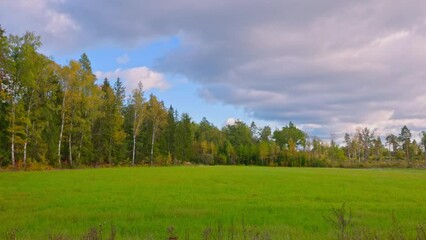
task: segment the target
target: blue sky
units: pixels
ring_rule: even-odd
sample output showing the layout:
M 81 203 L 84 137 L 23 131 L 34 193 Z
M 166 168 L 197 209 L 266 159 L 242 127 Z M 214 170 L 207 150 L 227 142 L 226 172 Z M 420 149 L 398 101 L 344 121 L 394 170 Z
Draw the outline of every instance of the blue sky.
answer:
M 391 133 L 397 134 L 403 125 L 407 125 L 416 137 L 420 131 L 426 130 L 426 61 L 426 2 L 419 0 L 393 0 L 391 5 L 388 0 L 363 1 L 341 0 L 303 0 L 299 1 L 285 0 L 264 2 L 240 0 L 229 1 L 219 0 L 176 0 L 171 2 L 163 0 L 132 0 L 116 1 L 94 0 L 2 0 L 0 4 L 0 22 L 9 34 L 21 34 L 28 30 L 41 36 L 44 44 L 43 51 L 58 61 L 64 63 L 71 59 L 78 59 L 83 52 L 87 52 L 97 76 L 115 79 L 118 75 L 127 83 L 128 90 L 135 87 L 138 81 L 142 81 L 148 93 L 153 90 L 167 105 L 172 104 L 181 112 L 188 112 L 196 122 L 204 116 L 220 128 L 229 118 L 237 118 L 249 123 L 253 120 L 260 126 L 269 125 L 273 128 L 285 125 L 291 121 L 311 135 L 342 138 L 345 132 L 353 132 L 358 128 L 368 127 L 381 136 Z

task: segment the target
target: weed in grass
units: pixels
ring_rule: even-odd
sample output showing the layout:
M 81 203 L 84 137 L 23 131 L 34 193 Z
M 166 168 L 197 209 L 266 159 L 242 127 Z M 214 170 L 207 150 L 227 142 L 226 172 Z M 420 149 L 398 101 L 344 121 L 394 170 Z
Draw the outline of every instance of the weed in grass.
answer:
M 17 238 L 18 229 L 16 228 L 11 228 L 13 229 L 8 229 L 10 230 L 6 231 L 6 239 L 9 240 L 16 240 Z
M 49 238 L 49 240 L 67 240 L 70 238 L 65 237 L 67 236 L 59 235 L 50 235 Z
M 344 240 L 349 239 L 351 229 L 352 225 L 352 214 L 351 209 L 348 209 L 348 213 L 344 202 L 341 207 L 336 208 L 332 206 L 332 212 L 331 216 L 326 216 L 325 219 L 332 224 L 333 228 L 337 231 L 337 236 L 339 240 Z
M 416 240 L 426 240 L 426 230 L 424 226 L 423 225 L 419 225 L 416 230 L 417 232 L 417 236 Z
M 101 228 L 93 227 L 91 228 L 90 228 L 88 232 L 83 236 L 82 240 L 102 240 L 102 230 Z
M 245 226 L 244 221 L 242 221 L 241 229 L 238 232 L 232 223 L 228 229 L 221 224 L 219 224 L 215 227 L 210 226 L 203 229 L 201 233 L 201 239 L 204 240 L 245 240 L 243 239 L 250 240 L 270 240 L 272 239 L 269 233 L 265 232 L 256 231 L 255 229 L 250 229 Z M 168 234 L 168 240 L 176 240 L 180 239 L 174 227 L 170 226 L 167 230 Z M 183 239 L 190 240 L 190 234 L 186 233 Z M 199 237 L 195 239 L 200 239 Z
M 102 240 L 103 238 L 103 224 L 101 224 L 97 227 L 92 227 L 83 235 L 82 240 Z M 115 225 L 111 223 L 110 226 L 110 235 L 105 239 L 110 240 L 115 240 L 116 236 L 116 230 Z
M 379 239 L 398 240 L 412 239 L 421 240 L 426 240 L 426 228 L 422 225 L 418 225 L 416 229 L 416 234 L 414 239 L 408 230 L 408 229 L 403 227 L 397 219 L 394 212 L 392 214 L 392 225 L 390 229 L 382 235 L 370 228 L 366 226 L 355 226 L 352 222 L 352 213 L 349 208 L 349 212 L 346 207 L 344 202 L 341 207 L 337 208 L 332 208 L 332 215 L 324 218 L 331 224 L 336 231 L 336 239 L 341 240 L 381 240 Z
M 171 240 L 178 240 L 178 238 L 176 234 L 175 229 L 173 226 L 169 226 L 171 227 L 168 227 L 167 231 L 169 236 L 168 239 Z
M 389 240 L 403 240 L 405 239 L 403 230 L 401 226 L 397 220 L 394 211 L 392 214 L 392 227 L 389 233 Z

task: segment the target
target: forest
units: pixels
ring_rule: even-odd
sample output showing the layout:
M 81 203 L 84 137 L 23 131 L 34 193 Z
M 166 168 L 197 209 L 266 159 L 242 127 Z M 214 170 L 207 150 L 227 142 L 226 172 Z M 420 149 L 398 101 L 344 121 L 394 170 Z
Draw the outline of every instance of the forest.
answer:
M 426 161 L 426 132 L 422 131 L 420 137 L 413 136 L 408 126 L 401 126 L 401 131 L 384 136 L 378 135 L 374 129 L 360 128 L 352 133 L 346 133 L 342 144 L 309 135 L 291 122 L 281 128 L 273 129 L 268 126 L 258 128 L 254 122 L 249 124 L 238 120 L 234 124 L 217 127 L 204 118 L 199 122 L 194 122 L 188 113 L 180 113 L 171 106 L 167 106 L 153 94 L 146 96 L 141 83 L 128 97 L 121 79 L 97 79 L 92 70 L 89 58 L 84 52 L 78 60 L 71 60 L 67 65 L 62 66 L 40 52 L 41 40 L 35 33 L 27 32 L 21 36 L 9 35 L 0 27 L 0 166 L 12 168 L 36 168 L 42 166 L 60 168 L 69 168 L 81 166 L 146 165 L 196 164 L 215 165 L 307 166 L 314 167 L 356 165 L 380 163 L 387 164 L 404 163 L 408 165 Z

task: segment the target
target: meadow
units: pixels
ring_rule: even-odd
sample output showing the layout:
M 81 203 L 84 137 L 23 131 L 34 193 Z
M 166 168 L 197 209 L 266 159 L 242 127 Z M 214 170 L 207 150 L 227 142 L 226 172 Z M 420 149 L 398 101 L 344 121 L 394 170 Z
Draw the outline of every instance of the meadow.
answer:
M 167 239 L 171 234 L 183 239 L 202 239 L 209 231 L 212 237 L 222 230 L 229 236 L 230 231 L 257 233 L 265 239 L 336 239 L 336 230 L 327 219 L 332 215 L 332 209 L 340 207 L 344 203 L 351 212 L 353 225 L 370 229 L 379 233 L 387 231 L 395 226 L 394 215 L 406 236 L 415 236 L 418 226 L 426 223 L 426 171 L 409 169 L 350 169 L 288 168 L 225 166 L 188 166 L 184 167 L 153 167 L 113 168 L 27 172 L 0 172 L 0 238 L 33 239 L 79 239 L 91 229 L 102 229 L 104 236 L 108 236 L 112 228 L 116 239 Z M 174 233 L 168 231 L 171 225 Z

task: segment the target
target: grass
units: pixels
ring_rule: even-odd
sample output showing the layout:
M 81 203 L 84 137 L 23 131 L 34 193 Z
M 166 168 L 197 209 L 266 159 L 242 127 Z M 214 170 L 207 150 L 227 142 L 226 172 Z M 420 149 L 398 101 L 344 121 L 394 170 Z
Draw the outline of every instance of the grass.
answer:
M 80 239 L 91 228 L 103 229 L 107 233 L 113 225 L 117 239 L 167 239 L 170 226 L 174 226 L 174 234 L 183 239 L 185 235 L 192 239 L 202 239 L 203 232 L 221 227 L 225 228 L 248 229 L 253 232 L 267 233 L 273 239 L 331 239 L 336 238 L 335 228 L 325 220 L 332 213 L 332 209 L 345 203 L 352 211 L 352 224 L 360 226 L 365 226 L 378 232 L 384 232 L 392 228 L 394 215 L 408 235 L 414 236 L 418 225 L 426 223 L 426 170 L 392 169 L 370 169 L 366 170 L 350 169 L 288 168 L 215 166 L 213 167 L 146 167 L 70 170 L 31 172 L 0 172 L 0 239 L 13 236 L 19 239 L 45 239 L 63 236 L 73 239 Z

